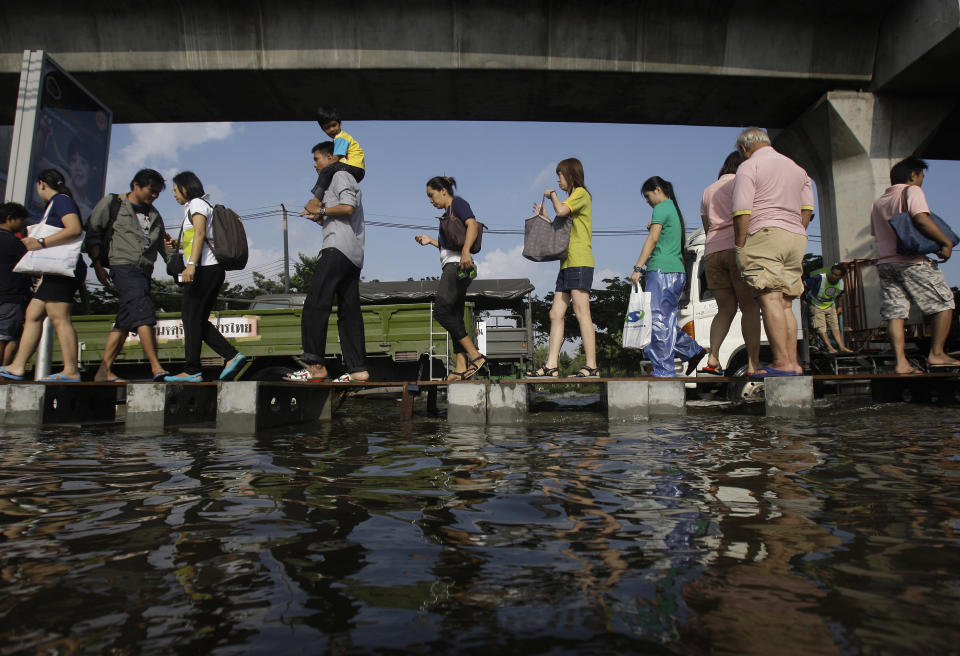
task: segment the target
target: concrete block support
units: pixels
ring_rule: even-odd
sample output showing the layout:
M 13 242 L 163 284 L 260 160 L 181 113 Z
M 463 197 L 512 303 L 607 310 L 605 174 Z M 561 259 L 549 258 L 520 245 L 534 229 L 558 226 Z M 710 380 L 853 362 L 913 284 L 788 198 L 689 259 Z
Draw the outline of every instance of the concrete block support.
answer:
M 130 384 L 127 388 L 126 415 L 125 423 L 128 428 L 137 429 L 163 429 L 164 423 L 167 396 L 166 391 L 168 386 L 163 383 L 146 383 L 144 384 Z
M 31 425 L 99 422 L 109 422 L 115 420 L 118 388 L 113 386 L 76 385 L 6 384 L 3 392 L 4 402 L 3 424 L 8 425 Z
M 645 381 L 612 381 L 606 383 L 606 401 L 608 417 L 611 421 L 618 421 L 625 422 L 646 420 L 649 416 L 648 410 L 649 400 L 649 383 Z
M 611 381 L 606 383 L 606 401 L 608 418 L 613 421 L 629 421 L 644 420 L 653 416 L 682 416 L 686 414 L 686 393 L 684 381 L 663 380 L 661 381 Z
M 796 376 L 798 377 L 764 378 L 764 391 L 766 415 L 773 417 L 809 418 L 814 416 L 813 399 L 814 401 L 813 380 L 811 376 Z
M 329 387 L 322 387 L 292 383 L 278 383 L 263 381 L 246 381 L 242 382 L 222 382 L 218 384 L 217 407 L 217 431 L 250 433 L 259 430 L 303 423 L 321 419 L 328 420 L 332 419 L 332 401 L 335 390 Z
M 487 385 L 475 383 L 458 383 L 447 386 L 448 410 L 447 417 L 449 422 L 465 424 L 485 424 L 487 420 Z
M 648 381 L 648 412 L 650 416 L 684 416 L 686 412 L 686 389 L 684 380 L 667 380 L 663 381 Z
M 515 383 L 501 383 L 486 385 L 487 391 L 487 423 L 500 425 L 521 423 L 526 420 L 528 411 L 528 385 Z
M 5 398 L 3 423 L 8 426 L 23 425 L 38 425 L 42 423 L 45 389 L 44 385 L 28 385 L 4 384 L 3 389 Z

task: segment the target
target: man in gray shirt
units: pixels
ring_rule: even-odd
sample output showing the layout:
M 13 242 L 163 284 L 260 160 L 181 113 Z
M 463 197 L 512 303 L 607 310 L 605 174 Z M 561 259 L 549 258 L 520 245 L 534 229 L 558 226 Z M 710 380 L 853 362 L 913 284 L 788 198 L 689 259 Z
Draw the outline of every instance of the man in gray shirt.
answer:
M 301 215 L 322 226 L 322 247 L 302 313 L 301 334 L 303 353 L 299 358 L 305 368 L 284 376 L 288 380 L 301 381 L 324 380 L 330 377 L 324 363 L 329 316 L 334 304 L 338 307 L 338 330 L 346 373 L 338 378 L 336 382 L 369 381 L 365 358 L 365 338 L 359 292 L 360 275 L 363 263 L 365 232 L 361 192 L 353 176 L 344 171 L 337 171 L 321 199 L 312 198 Z M 318 173 L 339 159 L 333 155 L 334 141 L 318 143 L 313 149 L 314 167 Z
M 109 194 L 97 203 L 86 226 L 86 247 L 95 269 L 97 277 L 104 286 L 115 290 L 118 301 L 118 310 L 115 323 L 106 340 L 102 361 L 95 375 L 94 381 L 118 382 L 122 380 L 112 370 L 113 363 L 123 347 L 129 333 L 134 332 L 138 335 L 142 349 L 150 365 L 153 381 L 159 381 L 169 374 L 158 360 L 154 328 L 157 322 L 155 310 L 150 294 L 151 276 L 157 256 L 167 259 L 168 255 L 163 241 L 164 231 L 163 219 L 152 204 L 165 187 L 165 179 L 154 169 L 141 169 L 130 182 L 130 192 L 126 194 Z

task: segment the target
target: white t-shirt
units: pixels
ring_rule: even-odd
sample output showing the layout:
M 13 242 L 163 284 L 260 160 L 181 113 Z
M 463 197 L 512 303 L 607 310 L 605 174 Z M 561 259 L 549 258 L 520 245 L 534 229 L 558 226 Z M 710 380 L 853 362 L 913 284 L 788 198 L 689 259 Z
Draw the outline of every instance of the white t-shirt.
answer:
M 182 236 L 181 241 L 185 265 L 196 258 L 191 258 L 194 230 L 191 219 L 194 214 L 206 215 L 204 243 L 199 266 L 207 266 L 217 264 L 217 260 L 209 246 L 213 241 L 212 215 L 213 209 L 207 194 L 202 197 L 190 200 L 184 207 L 184 220 L 182 226 Z

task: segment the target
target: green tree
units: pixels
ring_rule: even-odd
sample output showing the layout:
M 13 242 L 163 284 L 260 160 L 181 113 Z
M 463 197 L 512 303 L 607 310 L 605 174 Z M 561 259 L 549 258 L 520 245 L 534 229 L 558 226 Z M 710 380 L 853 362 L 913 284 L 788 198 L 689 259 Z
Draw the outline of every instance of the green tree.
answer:
M 823 267 L 824 266 L 822 254 L 807 253 L 803 256 L 802 265 L 803 279 L 809 278 L 812 272 Z

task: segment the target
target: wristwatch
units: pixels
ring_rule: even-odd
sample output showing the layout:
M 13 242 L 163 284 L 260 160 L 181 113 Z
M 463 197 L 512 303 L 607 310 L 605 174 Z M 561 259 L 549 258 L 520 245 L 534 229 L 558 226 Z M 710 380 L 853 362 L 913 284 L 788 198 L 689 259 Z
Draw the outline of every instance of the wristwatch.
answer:
M 642 273 L 644 270 L 644 268 L 639 266 L 634 266 L 633 269 L 634 272 L 638 273 Z
M 45 238 L 41 238 L 43 237 L 37 239 L 38 243 L 39 243 L 41 248 L 46 248 L 45 242 Z
M 326 210 L 325 206 L 321 206 L 321 207 L 318 212 L 318 213 L 320 216 L 324 216 L 326 214 Z

